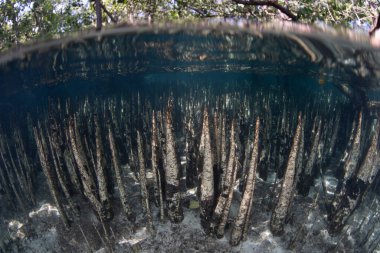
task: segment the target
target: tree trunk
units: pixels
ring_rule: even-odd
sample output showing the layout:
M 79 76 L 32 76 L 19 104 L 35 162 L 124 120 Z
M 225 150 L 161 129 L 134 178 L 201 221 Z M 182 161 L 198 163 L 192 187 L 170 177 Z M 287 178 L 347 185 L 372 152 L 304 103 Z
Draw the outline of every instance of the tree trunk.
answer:
M 97 31 L 101 30 L 102 26 L 102 18 L 101 5 L 100 0 L 95 0 L 95 4 L 96 18 L 96 29 Z

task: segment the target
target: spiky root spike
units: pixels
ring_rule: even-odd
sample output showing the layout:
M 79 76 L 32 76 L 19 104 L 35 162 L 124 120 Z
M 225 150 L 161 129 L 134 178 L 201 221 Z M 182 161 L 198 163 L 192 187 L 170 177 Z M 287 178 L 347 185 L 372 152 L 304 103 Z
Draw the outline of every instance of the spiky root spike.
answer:
M 202 135 L 203 145 L 202 152 L 201 156 L 203 157 L 203 166 L 201 175 L 200 190 L 200 214 L 201 222 L 202 226 L 207 234 L 210 233 L 210 218 L 213 210 L 214 202 L 214 180 L 213 161 L 210 137 L 209 121 L 207 109 L 205 107 L 204 112 L 203 124 Z
M 300 113 L 298 116 L 298 122 L 295 135 L 294 136 L 291 149 L 289 156 L 285 173 L 283 180 L 281 191 L 277 204 L 271 218 L 270 224 L 270 228 L 273 234 L 278 235 L 282 234 L 284 230 L 285 220 L 292 198 L 294 186 L 294 182 L 296 170 L 296 162 L 297 158 L 300 139 L 302 128 L 302 118 Z
M 168 213 L 168 216 L 171 222 L 178 223 L 182 221 L 184 217 L 182 208 L 181 203 L 181 196 L 179 190 L 179 169 L 176 152 L 173 127 L 172 116 L 173 102 L 173 98 L 169 98 L 168 107 L 166 113 L 166 156 L 165 167 L 166 189 L 166 197 Z
M 230 244 L 234 246 L 238 245 L 242 239 L 246 237 L 248 224 L 249 222 L 249 218 L 252 206 L 253 194 L 255 185 L 256 173 L 257 166 L 259 155 L 259 138 L 260 124 L 260 120 L 258 117 L 256 120 L 253 149 L 247 178 L 245 188 L 240 206 L 238 215 L 236 220 L 232 229 Z
M 145 164 L 143 152 L 143 145 L 140 133 L 140 131 L 137 131 L 138 156 L 139 162 L 139 178 L 141 190 L 142 204 L 145 214 L 147 221 L 147 226 L 149 233 L 153 233 L 154 228 L 153 227 L 152 217 L 150 205 L 149 200 L 149 194 L 147 189 L 147 185 L 145 168 Z

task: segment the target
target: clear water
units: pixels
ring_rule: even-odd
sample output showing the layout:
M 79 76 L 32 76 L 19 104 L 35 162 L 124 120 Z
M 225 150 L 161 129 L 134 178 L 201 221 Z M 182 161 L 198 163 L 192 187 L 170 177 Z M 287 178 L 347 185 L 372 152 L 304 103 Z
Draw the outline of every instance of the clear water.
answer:
M 80 250 L 95 251 L 102 248 L 111 251 L 139 250 L 164 252 L 191 250 L 260 252 L 278 250 L 315 251 L 364 250 L 369 251 L 379 250 L 380 233 L 378 193 L 380 92 L 377 75 L 378 71 L 379 51 L 366 44 L 315 31 L 305 32 L 300 29 L 273 31 L 267 28 L 195 27 L 154 28 L 148 27 L 122 28 L 39 44 L 0 56 L 0 183 L 1 251 L 70 252 Z

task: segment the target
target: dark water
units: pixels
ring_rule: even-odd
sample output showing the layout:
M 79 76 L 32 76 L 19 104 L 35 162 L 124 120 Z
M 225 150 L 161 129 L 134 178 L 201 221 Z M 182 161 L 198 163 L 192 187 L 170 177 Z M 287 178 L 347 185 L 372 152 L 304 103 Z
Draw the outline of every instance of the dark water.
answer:
M 58 240 L 49 243 L 60 252 L 82 249 L 94 251 L 102 247 L 122 252 L 132 245 L 120 245 L 120 238 L 145 226 L 149 235 L 140 246 L 142 250 L 182 250 L 169 242 L 159 247 L 160 229 L 167 219 L 180 227 L 189 212 L 196 212 L 197 222 L 212 245 L 208 250 L 218 251 L 218 238 L 225 236 L 233 246 L 245 241 L 242 249 L 271 250 L 277 242 L 282 250 L 331 252 L 350 249 L 379 250 L 380 233 L 378 196 L 380 89 L 378 79 L 379 51 L 365 44 L 317 32 L 306 33 L 297 29 L 275 32 L 268 29 L 249 28 L 245 29 L 192 27 L 164 29 L 142 27 L 110 30 L 101 35 L 91 34 L 78 38 L 50 42 L 2 55 L 0 59 L 0 213 L 4 230 L 0 249 L 4 251 L 22 251 L 33 247 L 16 233 L 10 222 L 14 219 L 21 219 L 47 201 L 56 207 L 61 219 L 57 226 Z M 88 212 L 94 217 L 94 222 L 103 228 L 104 242 L 90 237 L 95 232 L 88 223 Z M 44 240 L 30 232 L 40 233 L 34 221 L 25 221 L 25 237 L 31 240 Z M 91 247 L 85 244 L 72 245 L 70 234 L 89 234 Z M 264 231 L 270 231 L 276 240 L 261 243 Z M 120 219 L 133 230 L 128 231 L 117 230 Z M 200 240 L 191 240 L 196 246 L 205 244 Z M 83 226 L 84 231 L 78 232 L 78 226 Z

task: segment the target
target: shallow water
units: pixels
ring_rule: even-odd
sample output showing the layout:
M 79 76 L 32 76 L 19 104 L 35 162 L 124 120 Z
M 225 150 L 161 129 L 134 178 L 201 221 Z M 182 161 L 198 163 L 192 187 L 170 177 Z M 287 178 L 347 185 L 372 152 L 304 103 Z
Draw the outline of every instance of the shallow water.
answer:
M 258 252 L 278 250 L 314 251 L 361 250 L 370 251 L 379 250 L 380 233 L 378 196 L 380 89 L 378 79 L 380 52 L 364 42 L 305 27 L 274 29 L 270 27 L 184 26 L 122 28 L 34 45 L 0 56 L 0 214 L 2 218 L 0 243 L 2 251 L 51 251 L 66 252 L 81 250 L 95 251 L 102 248 L 110 251 L 141 250 L 149 251 L 229 251 Z

